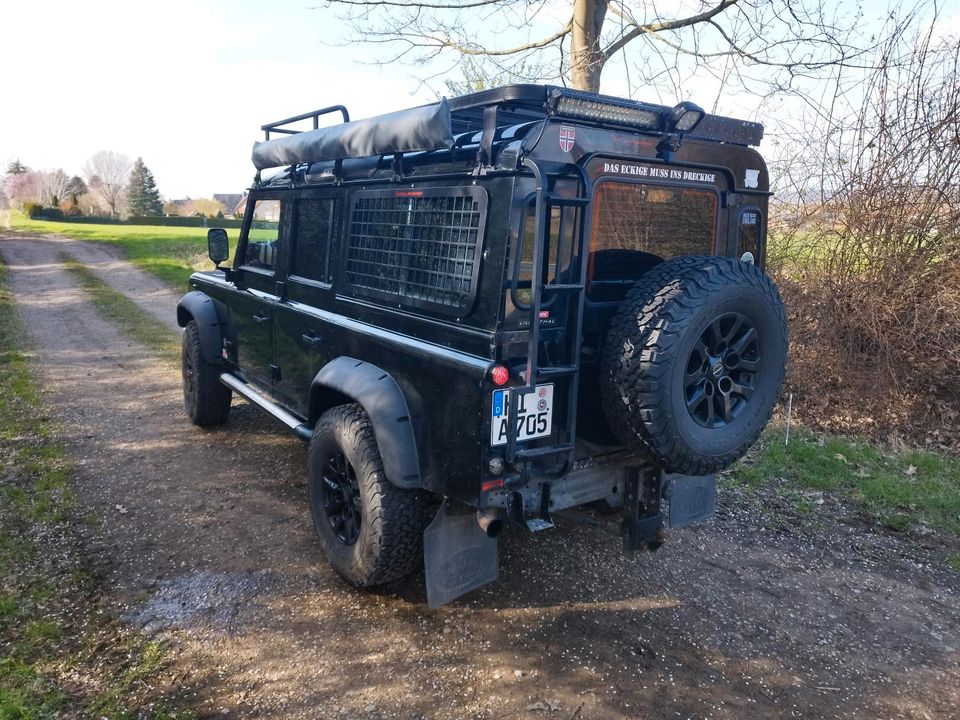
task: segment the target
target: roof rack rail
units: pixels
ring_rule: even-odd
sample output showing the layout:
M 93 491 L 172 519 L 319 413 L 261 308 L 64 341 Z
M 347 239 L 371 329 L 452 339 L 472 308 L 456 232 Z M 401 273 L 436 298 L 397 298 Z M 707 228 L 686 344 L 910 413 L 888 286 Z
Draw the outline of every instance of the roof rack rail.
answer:
M 265 140 L 269 140 L 271 132 L 278 134 L 294 135 L 302 131 L 282 126 L 309 119 L 313 120 L 313 129 L 319 129 L 319 118 L 323 115 L 335 112 L 340 112 L 344 123 L 350 122 L 349 112 L 344 105 L 335 105 L 263 125 L 261 128 L 265 134 Z

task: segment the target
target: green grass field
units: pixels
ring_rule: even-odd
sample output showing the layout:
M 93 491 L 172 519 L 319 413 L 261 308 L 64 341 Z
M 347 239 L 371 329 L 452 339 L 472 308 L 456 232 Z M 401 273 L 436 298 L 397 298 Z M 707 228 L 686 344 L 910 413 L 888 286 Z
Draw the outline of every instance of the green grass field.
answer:
M 775 425 L 769 428 L 751 454 L 735 466 L 730 475 L 733 481 L 748 487 L 761 487 L 776 479 L 798 489 L 826 491 L 856 500 L 871 515 L 888 528 L 899 531 L 912 529 L 922 525 L 960 535 L 960 458 L 913 448 L 897 451 L 861 440 L 834 436 L 817 435 L 802 428 L 794 428 L 789 444 L 785 444 L 783 428 Z
M 206 228 L 196 228 L 57 222 L 27 219 L 22 213 L 10 213 L 10 228 L 23 232 L 60 234 L 68 237 L 119 246 L 133 264 L 177 288 L 185 288 L 190 274 L 198 270 L 208 270 L 213 267 L 207 255 Z M 227 229 L 231 242 L 231 248 L 235 247 L 239 229 Z

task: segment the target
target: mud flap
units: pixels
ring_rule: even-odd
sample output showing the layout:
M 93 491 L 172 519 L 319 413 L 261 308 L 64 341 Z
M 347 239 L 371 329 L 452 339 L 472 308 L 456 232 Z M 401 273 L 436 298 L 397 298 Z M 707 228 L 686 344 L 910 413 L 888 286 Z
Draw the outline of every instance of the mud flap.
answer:
M 670 477 L 669 494 L 669 525 L 671 529 L 683 527 L 703 520 L 715 513 L 716 493 L 716 479 L 715 475 L 705 476 L 686 476 L 679 475 Z
M 475 509 L 464 504 L 446 499 L 435 517 L 424 532 L 424 556 L 428 605 L 434 609 L 496 579 L 498 575 L 498 548 L 496 539 L 488 537 L 479 526 Z

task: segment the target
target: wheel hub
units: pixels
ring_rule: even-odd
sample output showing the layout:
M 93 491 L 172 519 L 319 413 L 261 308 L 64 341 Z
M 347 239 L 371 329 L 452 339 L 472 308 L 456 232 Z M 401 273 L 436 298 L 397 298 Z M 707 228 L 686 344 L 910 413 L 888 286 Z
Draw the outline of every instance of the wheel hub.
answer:
M 336 450 L 329 457 L 323 471 L 321 487 L 321 501 L 327 520 L 336 538 L 345 545 L 353 545 L 360 535 L 362 503 L 355 471 L 342 452 Z
M 754 391 L 756 374 L 761 369 L 758 336 L 755 326 L 744 314 L 728 313 L 718 317 L 703 330 L 688 360 L 684 381 L 685 399 L 688 411 L 697 423 L 708 428 L 719 428 L 728 425 L 745 409 Z

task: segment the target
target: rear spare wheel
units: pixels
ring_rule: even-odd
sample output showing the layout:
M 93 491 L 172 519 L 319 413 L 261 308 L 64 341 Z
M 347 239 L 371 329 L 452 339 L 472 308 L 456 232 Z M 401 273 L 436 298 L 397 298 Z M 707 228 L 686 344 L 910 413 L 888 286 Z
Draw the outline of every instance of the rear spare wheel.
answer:
M 744 454 L 755 441 L 770 418 L 783 381 L 788 340 L 786 317 L 779 291 L 767 275 L 756 266 L 730 258 L 694 256 L 668 260 L 644 275 L 628 294 L 612 320 L 602 354 L 601 399 L 610 425 L 622 444 L 642 450 L 670 472 L 703 475 L 723 470 Z

